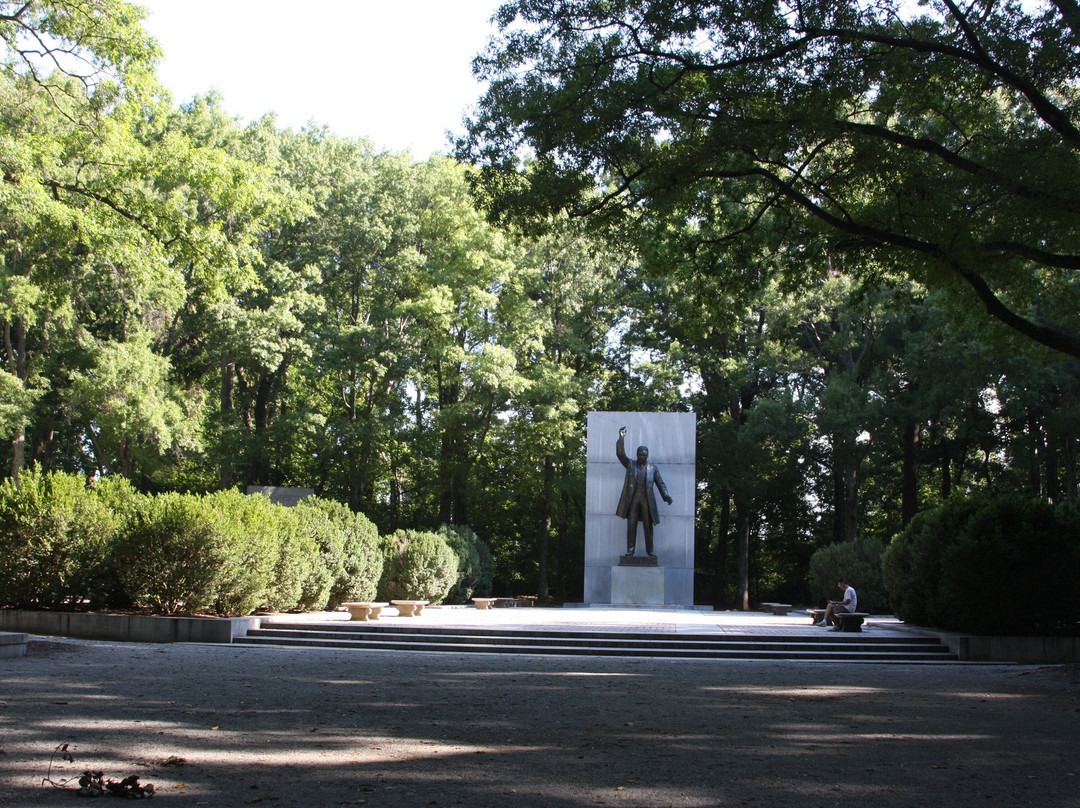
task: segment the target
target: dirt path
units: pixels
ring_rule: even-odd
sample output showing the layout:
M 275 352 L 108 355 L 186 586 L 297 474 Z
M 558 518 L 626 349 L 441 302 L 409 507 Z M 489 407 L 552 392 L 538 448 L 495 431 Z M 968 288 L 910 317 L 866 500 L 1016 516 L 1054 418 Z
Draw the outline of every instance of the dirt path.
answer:
M 74 792 L 42 786 L 55 747 L 66 743 L 75 763 L 54 759 L 50 776 L 56 782 L 95 768 L 116 781 L 133 774 L 156 786 L 155 804 L 197 806 L 521 806 L 790 806 L 1037 805 L 1041 808 L 1080 808 L 1080 670 L 1070 667 L 866 665 L 371 653 L 185 645 L 158 646 L 32 638 L 26 658 L 0 661 L 0 808 L 45 808 L 78 800 Z

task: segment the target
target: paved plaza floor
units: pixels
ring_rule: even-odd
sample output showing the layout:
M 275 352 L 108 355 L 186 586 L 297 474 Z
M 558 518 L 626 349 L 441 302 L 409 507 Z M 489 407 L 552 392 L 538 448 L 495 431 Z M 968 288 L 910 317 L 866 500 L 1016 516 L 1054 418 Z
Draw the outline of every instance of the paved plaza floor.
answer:
M 132 775 L 155 785 L 155 800 L 178 806 L 535 806 L 907 806 L 920 805 L 1080 807 L 1080 671 L 1074 666 L 861 664 L 440 654 L 183 644 L 155 645 L 32 637 L 25 658 L 0 660 L 0 808 L 45 808 L 77 801 L 72 782 L 89 769 L 117 782 Z M 806 617 L 682 610 L 517 609 L 427 609 L 424 622 L 485 624 L 696 633 L 706 631 L 819 632 Z M 885 618 L 869 622 L 870 633 L 904 630 Z
M 756 635 L 820 635 L 824 629 L 815 627 L 804 609 L 794 609 L 787 615 L 780 616 L 751 611 L 714 611 L 710 609 L 578 607 L 552 608 L 519 607 L 479 609 L 450 606 L 424 609 L 421 618 L 399 618 L 392 606 L 384 610 L 379 622 L 388 625 L 433 625 L 449 627 L 531 629 L 669 634 L 739 634 L 750 632 Z M 877 615 L 868 619 L 864 630 L 875 634 L 906 635 L 912 632 L 892 615 Z M 273 620 L 307 623 L 328 619 L 348 620 L 348 613 L 324 613 L 313 614 L 277 615 Z

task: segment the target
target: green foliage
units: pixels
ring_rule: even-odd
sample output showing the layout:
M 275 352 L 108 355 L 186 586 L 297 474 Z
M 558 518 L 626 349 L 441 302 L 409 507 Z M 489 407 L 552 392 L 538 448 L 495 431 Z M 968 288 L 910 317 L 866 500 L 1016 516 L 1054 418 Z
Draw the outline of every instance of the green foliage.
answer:
M 482 541 L 470 527 L 461 525 L 443 525 L 438 530 L 458 558 L 457 580 L 446 597 L 448 603 L 468 603 L 473 596 L 482 596 L 491 595 L 494 571 L 494 560 L 486 543 Z
M 872 613 L 880 613 L 885 610 L 888 603 L 882 572 L 882 558 L 885 550 L 884 543 L 878 538 L 863 536 L 854 541 L 828 545 L 817 550 L 810 559 L 809 570 L 809 581 L 811 593 L 815 603 L 823 606 L 829 599 L 838 599 L 837 581 L 843 577 L 855 589 L 858 597 L 858 611 Z
M 361 514 L 354 514 L 345 505 L 328 500 L 309 498 L 290 510 L 301 526 L 302 532 L 312 540 L 317 550 L 312 568 L 304 579 L 303 590 L 298 600 L 299 608 L 314 610 L 335 609 L 344 601 L 369 601 L 374 599 L 382 567 L 382 558 L 378 549 L 378 535 L 374 525 Z
M 320 560 L 320 552 L 318 542 L 303 518 L 292 508 L 274 506 L 274 527 L 280 539 L 279 553 L 275 562 L 266 591 L 265 600 L 260 606 L 272 612 L 281 612 L 299 608 L 321 608 L 321 606 L 306 606 L 309 601 L 315 601 L 325 591 L 329 576 Z
M 302 557 L 305 564 L 302 570 L 298 567 L 282 572 L 285 576 L 293 579 L 301 586 L 295 605 L 302 610 L 322 610 L 326 607 L 335 575 L 332 568 L 341 556 L 341 550 L 344 540 L 342 533 L 322 510 L 297 506 L 289 509 L 289 520 L 295 523 L 295 533 L 311 548 Z
M 223 615 L 246 615 L 263 605 L 283 611 L 297 606 L 318 562 L 318 546 L 297 515 L 263 497 L 245 495 L 235 491 L 222 491 L 207 496 L 164 494 L 140 499 L 118 550 L 120 578 L 131 601 L 138 606 L 163 613 L 211 611 Z
M 698 415 L 698 561 L 723 607 L 727 592 L 777 599 L 804 597 L 811 548 L 858 536 L 891 537 L 920 509 L 993 480 L 1027 496 L 1061 502 L 1077 496 L 1080 367 L 978 324 L 975 300 L 1013 327 L 1066 349 L 1079 330 L 1077 194 L 1076 38 L 1059 7 L 875 3 L 732 4 L 534 0 L 507 3 L 498 16 L 510 27 L 477 64 L 492 80 L 461 153 L 480 161 L 478 172 L 441 157 L 422 162 L 314 127 L 280 131 L 272 115 L 243 127 L 213 94 L 174 108 L 153 87 L 154 44 L 139 27 L 141 10 L 123 1 L 0 3 L 0 333 L 0 469 L 16 478 L 26 466 L 128 477 L 141 491 L 209 491 L 259 483 L 309 486 L 370 516 L 383 531 L 468 523 L 485 541 L 454 544 L 460 563 L 453 601 L 488 587 L 483 545 L 493 550 L 495 591 L 577 600 L 583 590 L 585 412 L 600 410 L 694 410 Z M 248 510 L 225 499 L 217 522 L 224 555 L 212 609 L 322 607 L 373 596 L 383 566 L 372 524 L 346 513 Z M 94 580 L 46 597 L 128 605 L 108 551 Z M 32 73 L 19 41 L 72 49 L 86 58 Z M 94 484 L 122 526 L 136 502 L 107 479 Z M 488 220 L 523 213 L 528 230 L 495 229 Z M 519 166 L 522 142 L 535 158 Z
M 229 490 L 207 495 L 200 500 L 206 518 L 212 521 L 216 534 L 215 552 L 220 560 L 215 574 L 216 590 L 213 607 L 217 613 L 228 615 L 247 615 L 270 600 L 269 593 L 274 592 L 283 604 L 289 602 L 280 588 L 289 585 L 291 578 L 275 579 L 275 573 L 281 571 L 281 560 L 288 558 L 292 565 L 285 570 L 291 572 L 314 564 L 316 550 L 314 542 L 297 533 L 287 508 L 271 504 L 266 498 Z
M 227 561 L 215 522 L 198 497 L 179 494 L 162 494 L 139 500 L 117 549 L 117 569 L 119 580 L 134 605 L 167 614 L 182 612 L 194 613 L 209 609 L 217 598 L 219 573 Z
M 195 613 L 207 611 L 228 615 L 245 615 L 272 599 L 291 608 L 296 599 L 282 594 L 282 588 L 297 588 L 296 578 L 272 580 L 272 574 L 279 571 L 296 574 L 295 556 L 314 558 L 314 543 L 285 555 L 292 564 L 281 564 L 282 535 L 293 523 L 281 508 L 260 497 L 248 497 L 232 490 L 204 497 L 181 494 L 163 494 L 139 499 L 117 551 L 119 578 L 133 604 L 159 613 Z
M 81 475 L 24 473 L 18 486 L 10 479 L 0 482 L 0 606 L 104 608 L 134 607 L 162 613 L 209 612 L 226 615 L 245 615 L 262 606 L 274 610 L 335 608 L 343 599 L 373 600 L 382 567 L 377 531 L 369 520 L 332 501 L 312 499 L 296 509 L 273 505 L 267 498 L 226 491 L 205 495 L 177 494 L 141 495 L 124 478 L 106 478 L 89 487 Z M 422 539 L 407 560 L 421 565 L 427 562 Z M 440 575 L 446 554 L 438 551 L 434 557 Z M 427 581 L 423 572 L 408 571 L 407 579 Z
M 454 585 L 458 574 L 458 558 L 445 539 L 437 533 L 408 530 L 400 530 L 382 540 L 382 550 L 384 565 L 378 588 L 378 598 L 384 602 L 396 599 L 427 600 L 434 604 L 441 603 Z
M 897 615 L 906 621 L 946 629 L 979 633 L 1035 633 L 1076 626 L 1080 619 L 1080 593 L 1075 585 L 1080 573 L 1080 513 L 1075 506 L 1055 506 L 1007 494 L 982 493 L 967 497 L 953 497 L 934 509 L 919 515 L 888 547 L 884 560 L 885 581 Z
M 94 352 L 93 364 L 85 371 L 73 374 L 67 402 L 85 424 L 94 451 L 96 465 L 115 474 L 131 475 L 137 460 L 143 460 L 139 467 L 149 468 L 153 459 L 169 450 L 176 452 L 196 448 L 197 402 L 184 400 L 178 392 L 169 387 L 169 360 L 152 352 L 148 334 L 143 333 L 126 342 L 108 341 Z
M 30 472 L 22 475 L 18 485 L 10 478 L 0 483 L 0 605 L 48 607 L 66 606 L 80 608 L 86 605 L 99 606 L 109 578 L 105 557 L 119 527 L 119 519 L 103 500 L 88 489 L 83 476 L 59 473 L 45 474 Z
M 743 242 L 752 231 L 773 242 L 767 254 L 787 254 L 783 274 L 811 288 L 820 278 L 807 253 L 859 256 L 851 270 L 871 279 L 878 261 L 946 293 L 973 318 L 991 316 L 1029 338 L 1080 358 L 1074 267 L 1080 209 L 1072 202 L 1080 167 L 1076 93 L 1080 32 L 1073 3 L 919 3 L 818 0 L 790 3 L 675 3 L 659 0 L 619 3 L 588 0 L 514 0 L 498 10 L 500 33 L 473 65 L 487 84 L 457 154 L 479 165 L 475 175 L 480 195 L 501 220 L 536 222 L 565 209 L 636 227 L 642 218 L 671 216 L 696 234 L 684 254 Z M 737 271 L 735 286 L 754 286 L 758 255 L 710 267 L 710 275 Z
M 383 557 L 379 549 L 379 540 L 377 528 L 365 515 L 353 512 L 343 503 L 316 497 L 309 497 L 296 507 L 298 514 L 320 514 L 325 521 L 324 533 L 316 536 L 320 547 L 320 562 L 330 575 L 327 597 L 317 608 L 334 609 L 344 602 L 351 601 L 367 602 L 375 599 L 382 571 Z

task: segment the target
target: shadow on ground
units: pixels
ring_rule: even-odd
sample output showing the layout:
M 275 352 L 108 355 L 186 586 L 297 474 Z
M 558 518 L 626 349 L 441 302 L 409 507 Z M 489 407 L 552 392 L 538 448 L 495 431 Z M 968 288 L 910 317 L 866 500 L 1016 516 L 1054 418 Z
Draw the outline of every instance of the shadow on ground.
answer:
M 1033 804 L 1077 808 L 1080 701 L 1076 667 L 861 665 L 444 655 L 36 640 L 25 659 L 0 661 L 0 808 L 63 805 L 76 796 L 42 785 L 54 748 L 66 742 L 75 762 L 54 761 L 51 776 L 57 782 L 93 768 L 116 780 L 134 774 L 157 787 L 156 799 L 189 805 L 547 806 L 909 806 L 926 800 L 952 805 Z

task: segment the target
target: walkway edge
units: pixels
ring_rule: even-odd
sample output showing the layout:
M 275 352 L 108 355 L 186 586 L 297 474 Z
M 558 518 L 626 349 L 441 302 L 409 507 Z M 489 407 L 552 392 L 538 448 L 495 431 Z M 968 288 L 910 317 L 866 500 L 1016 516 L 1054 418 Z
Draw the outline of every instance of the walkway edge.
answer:
M 39 635 L 101 640 L 159 643 L 183 642 L 228 643 L 261 625 L 261 618 L 183 617 L 0 609 L 0 631 L 22 632 Z
M 1022 636 L 992 636 L 963 634 L 900 624 L 893 627 L 914 633 L 939 638 L 961 661 L 976 662 L 1008 662 L 1022 664 L 1063 664 L 1080 662 L 1080 637 Z

